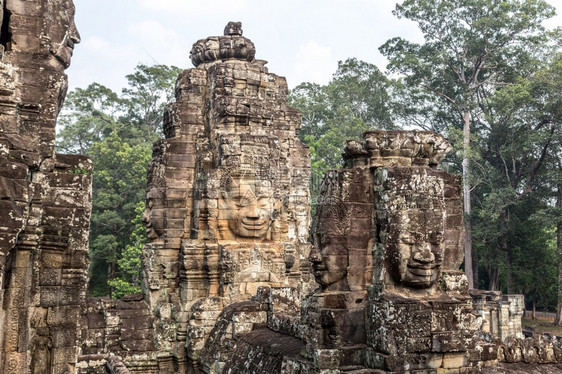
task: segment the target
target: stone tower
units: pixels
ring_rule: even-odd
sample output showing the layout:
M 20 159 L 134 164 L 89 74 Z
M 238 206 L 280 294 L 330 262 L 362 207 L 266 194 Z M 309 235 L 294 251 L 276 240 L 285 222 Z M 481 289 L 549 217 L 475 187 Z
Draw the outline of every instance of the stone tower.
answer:
M 54 145 L 56 120 L 66 94 L 67 80 L 64 70 L 69 66 L 74 44 L 81 40 L 74 24 L 74 6 L 71 0 L 48 1 L 44 0 L 21 1 L 15 0 L 0 1 L 1 8 L 0 49 L 2 60 L 0 67 L 0 300 L 0 373 L 74 373 L 76 369 L 81 306 L 85 304 L 87 279 L 87 259 L 89 220 L 91 205 L 91 161 L 84 156 L 55 154 Z
M 196 67 L 181 73 L 176 85 L 176 101 L 168 106 L 164 118 L 165 139 L 155 144 L 149 178 L 145 219 L 150 243 L 144 249 L 145 292 L 158 321 L 155 325 L 159 351 L 169 351 L 182 366 L 185 342 L 191 362 L 195 362 L 220 312 L 229 304 L 249 300 L 259 287 L 291 287 L 300 292 L 310 291 L 312 280 L 307 259 L 309 250 L 308 235 L 310 198 L 309 191 L 310 164 L 308 150 L 297 138 L 300 125 L 300 114 L 286 104 L 288 89 L 285 79 L 270 73 L 262 60 L 256 60 L 254 43 L 242 36 L 241 23 L 230 22 L 225 28 L 224 35 L 200 40 L 193 45 L 190 58 Z

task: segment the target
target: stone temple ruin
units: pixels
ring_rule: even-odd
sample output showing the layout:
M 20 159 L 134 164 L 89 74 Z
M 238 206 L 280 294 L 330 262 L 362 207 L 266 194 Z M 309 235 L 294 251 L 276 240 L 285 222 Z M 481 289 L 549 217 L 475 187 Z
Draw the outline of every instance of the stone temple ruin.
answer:
M 0 373 L 76 373 L 78 333 L 81 325 L 81 310 L 86 301 L 88 236 L 91 205 L 91 161 L 84 156 L 54 154 L 54 147 L 56 118 L 66 95 L 67 81 L 64 69 L 69 66 L 74 44 L 79 42 L 80 38 L 73 21 L 74 7 L 71 1 L 26 1 L 4 0 L 1 4 L 0 50 L 2 54 L 0 65 L 0 297 Z
M 363 141 L 349 141 L 343 153 L 345 168 L 325 173 L 314 219 L 310 222 L 310 163 L 308 149 L 297 139 L 301 115 L 285 103 L 288 91 L 285 79 L 269 73 L 264 60 L 256 60 L 254 43 L 242 36 L 241 23 L 229 22 L 223 35 L 196 41 L 190 55 L 195 68 L 184 71 L 176 82 L 176 100 L 163 112 L 165 138 L 155 144 L 148 179 L 145 221 L 150 242 L 143 249 L 143 293 L 118 300 L 86 298 L 88 233 L 91 204 L 91 162 L 84 156 L 54 154 L 55 122 L 66 92 L 66 74 L 74 44 L 80 40 L 73 21 L 74 6 L 70 0 L 4 0 L 0 42 L 4 54 L 0 67 L 0 373 L 288 373 L 426 373 L 533 372 L 541 364 L 562 362 L 562 344 L 553 336 L 523 337 L 521 327 L 522 297 L 469 289 L 461 271 L 463 222 L 460 179 L 438 168 L 450 146 L 440 134 L 416 131 L 373 131 L 365 133 Z M 554 366 L 542 364 L 541 372 L 557 372 Z

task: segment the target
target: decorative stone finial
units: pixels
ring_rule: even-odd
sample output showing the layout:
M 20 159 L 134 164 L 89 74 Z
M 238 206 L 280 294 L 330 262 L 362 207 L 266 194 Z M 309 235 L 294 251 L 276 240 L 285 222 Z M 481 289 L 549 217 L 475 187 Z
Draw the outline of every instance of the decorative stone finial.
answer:
M 199 40 L 194 44 L 190 54 L 190 58 L 192 62 L 196 67 L 203 63 L 207 63 L 222 60 L 234 59 L 251 62 L 254 61 L 255 51 L 255 46 L 250 40 L 242 36 L 242 26 L 241 22 L 229 22 L 225 28 L 224 32 L 224 36 L 214 36 Z
M 409 131 L 397 130 L 391 131 L 373 130 L 364 133 L 364 142 L 349 141 L 346 146 L 343 156 L 347 163 L 346 167 L 353 167 L 359 164 L 357 160 L 367 157 L 369 158 L 369 165 L 378 167 L 395 165 L 404 166 L 410 166 L 415 165 L 436 168 L 446 155 L 452 148 L 444 137 L 431 131 Z
M 242 27 L 242 23 L 240 22 L 234 22 L 230 21 L 226 26 L 224 30 L 224 36 L 231 36 L 235 35 L 238 36 L 242 36 L 243 32 Z

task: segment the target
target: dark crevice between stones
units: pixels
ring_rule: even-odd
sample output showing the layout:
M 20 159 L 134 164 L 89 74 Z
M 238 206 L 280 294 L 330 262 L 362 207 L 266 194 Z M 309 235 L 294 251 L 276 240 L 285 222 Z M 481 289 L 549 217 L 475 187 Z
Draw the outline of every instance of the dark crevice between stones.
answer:
M 7 8 L 5 0 L 3 3 L 2 24 L 0 30 L 0 43 L 3 47 L 4 52 L 12 50 L 11 49 L 12 35 L 9 27 L 10 23 L 11 12 Z

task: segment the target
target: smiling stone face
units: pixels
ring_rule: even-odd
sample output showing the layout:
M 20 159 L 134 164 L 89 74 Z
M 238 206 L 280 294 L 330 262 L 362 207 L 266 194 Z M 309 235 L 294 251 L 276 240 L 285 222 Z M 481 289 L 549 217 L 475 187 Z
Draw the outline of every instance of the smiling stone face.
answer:
M 331 237 L 327 235 L 317 242 L 311 251 L 309 259 L 312 263 L 313 273 L 318 284 L 320 284 L 322 289 L 333 291 L 347 289 L 346 279 L 349 262 L 348 257 L 348 251 L 345 245 L 345 239 L 341 238 Z
M 164 232 L 165 210 L 162 205 L 163 199 L 161 190 L 156 186 L 152 186 L 147 190 L 146 203 L 146 207 L 142 219 L 146 226 L 147 237 L 152 243 L 159 239 L 161 240 Z
M 444 171 L 411 167 L 395 167 L 378 170 L 375 174 L 375 182 L 376 218 L 378 230 L 375 256 L 382 260 L 377 267 L 375 279 L 379 279 L 388 285 L 400 286 L 405 291 L 409 289 L 426 290 L 430 292 L 436 291 L 437 281 L 443 268 L 446 247 L 445 243 L 447 215 L 445 192 L 445 175 Z
M 223 204 L 220 205 L 224 208 L 223 215 L 228 222 L 228 228 L 236 237 L 259 239 L 264 239 L 270 230 L 274 218 L 274 212 L 276 208 L 276 202 L 272 195 L 271 182 L 256 179 L 254 173 L 241 173 L 236 175 L 230 175 L 226 177 L 222 184 L 222 198 Z
M 424 222 L 428 215 L 435 216 L 443 213 L 438 210 L 425 212 L 411 211 L 400 214 L 396 223 L 400 230 L 397 234 L 399 240 L 389 243 L 390 273 L 396 282 L 414 288 L 430 288 L 438 278 L 444 253 L 443 234 L 443 225 L 435 225 L 429 229 Z M 435 221 L 435 219 L 428 219 L 428 221 Z

